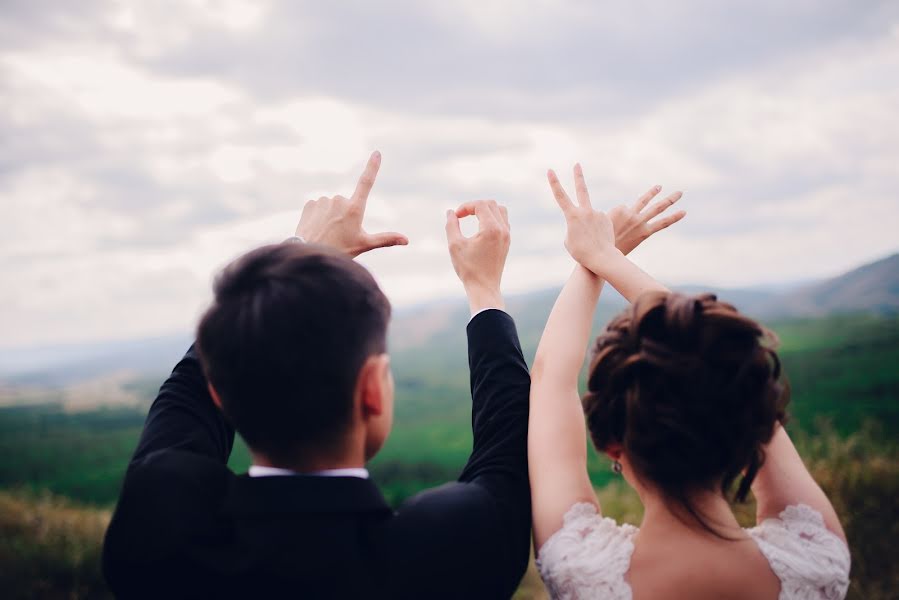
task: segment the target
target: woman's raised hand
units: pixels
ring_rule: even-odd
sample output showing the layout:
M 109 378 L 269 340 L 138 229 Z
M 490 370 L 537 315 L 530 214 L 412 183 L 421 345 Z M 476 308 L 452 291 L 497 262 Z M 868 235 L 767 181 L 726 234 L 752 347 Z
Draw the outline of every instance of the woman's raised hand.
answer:
M 613 208 L 609 211 L 609 216 L 613 223 L 616 234 L 616 246 L 626 255 L 650 236 L 662 230 L 679 221 L 686 215 L 686 211 L 681 210 L 657 219 L 661 215 L 682 197 L 682 192 L 678 191 L 650 205 L 651 200 L 661 191 L 661 186 L 654 186 L 630 206 L 622 204 Z
M 574 168 L 575 184 L 577 203 L 572 202 L 553 170 L 548 171 L 548 179 L 555 198 L 565 217 L 567 225 L 565 248 L 576 261 L 596 273 L 595 267 L 602 263 L 604 259 L 616 251 L 614 226 L 608 215 L 592 207 L 581 166 L 577 163 Z
M 577 203 L 572 202 L 553 170 L 548 170 L 548 178 L 555 198 L 566 218 L 567 228 L 565 247 L 575 260 L 595 273 L 599 273 L 604 262 L 616 253 L 627 254 L 650 236 L 682 219 L 687 213 L 680 211 L 656 220 L 683 195 L 677 192 L 649 206 L 650 202 L 662 189 L 656 185 L 630 206 L 621 205 L 614 208 L 607 214 L 592 207 L 581 166 L 577 163 L 574 168 L 574 175 Z

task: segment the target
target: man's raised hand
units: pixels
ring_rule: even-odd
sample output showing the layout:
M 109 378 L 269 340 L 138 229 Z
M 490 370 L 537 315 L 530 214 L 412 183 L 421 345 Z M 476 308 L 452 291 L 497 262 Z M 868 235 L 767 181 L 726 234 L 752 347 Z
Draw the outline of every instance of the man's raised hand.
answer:
M 353 257 L 373 249 L 408 244 L 408 240 L 404 235 L 394 232 L 387 232 L 372 234 L 367 233 L 362 226 L 368 196 L 374 184 L 381 162 L 381 154 L 375 150 L 371 156 L 359 180 L 352 196 L 348 199 L 342 196 L 324 197 L 306 202 L 295 234 L 307 242 L 327 245 L 347 253 Z
M 492 200 L 482 200 L 463 204 L 454 211 L 447 211 L 446 233 L 452 264 L 467 293 L 472 314 L 487 308 L 505 308 L 500 288 L 504 267 L 510 244 L 510 230 L 507 209 Z M 462 233 L 459 220 L 473 215 L 478 219 L 479 231 L 471 237 L 465 237 Z

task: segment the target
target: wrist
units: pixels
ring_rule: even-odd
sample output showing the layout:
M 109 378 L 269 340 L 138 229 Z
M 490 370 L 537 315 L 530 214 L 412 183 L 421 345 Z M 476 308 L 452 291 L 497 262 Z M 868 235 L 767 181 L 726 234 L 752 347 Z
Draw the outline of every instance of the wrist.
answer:
M 363 252 L 359 246 L 349 246 L 343 239 L 333 239 L 325 233 L 312 231 L 304 231 L 302 232 L 298 229 L 295 235 L 287 241 L 297 241 L 301 240 L 305 243 L 326 246 L 348 255 L 352 258 L 354 258 Z
M 583 265 L 585 267 L 597 276 L 604 279 L 608 279 L 608 272 L 623 260 L 626 260 L 625 254 L 615 246 L 610 249 L 599 251 L 591 255 Z
M 298 238 L 308 244 L 325 245 L 332 246 L 327 241 L 322 238 L 325 237 L 318 232 L 307 230 L 302 230 L 298 227 L 294 234 L 292 241 L 296 241 L 293 238 Z
M 472 315 L 486 309 L 505 309 L 505 303 L 499 287 L 487 286 L 480 284 L 464 284 L 466 294 L 468 298 L 470 311 Z

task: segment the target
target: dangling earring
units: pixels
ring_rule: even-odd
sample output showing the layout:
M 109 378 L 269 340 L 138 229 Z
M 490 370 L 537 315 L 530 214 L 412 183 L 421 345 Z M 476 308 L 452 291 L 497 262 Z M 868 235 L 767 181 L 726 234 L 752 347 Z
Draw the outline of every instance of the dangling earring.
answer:
M 613 472 L 620 475 L 621 474 L 623 469 L 621 464 L 618 460 L 614 460 L 612 466 L 612 468 Z

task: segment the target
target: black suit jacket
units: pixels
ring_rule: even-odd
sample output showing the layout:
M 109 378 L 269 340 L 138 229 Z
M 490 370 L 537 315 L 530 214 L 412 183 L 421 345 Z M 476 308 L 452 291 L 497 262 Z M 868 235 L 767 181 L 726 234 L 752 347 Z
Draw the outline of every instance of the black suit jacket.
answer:
M 468 325 L 472 400 L 473 451 L 458 481 L 418 494 L 393 511 L 372 481 L 358 478 L 301 476 L 252 478 L 234 474 L 226 466 L 235 433 L 212 402 L 193 347 L 177 365 L 151 407 L 140 442 L 126 474 L 119 501 L 106 536 L 103 557 L 104 573 L 111 588 L 118 597 L 170 597 L 435 598 L 508 598 L 516 588 L 528 561 L 530 538 L 530 504 L 526 455 L 529 377 L 512 318 L 502 311 L 490 310 L 476 316 Z

